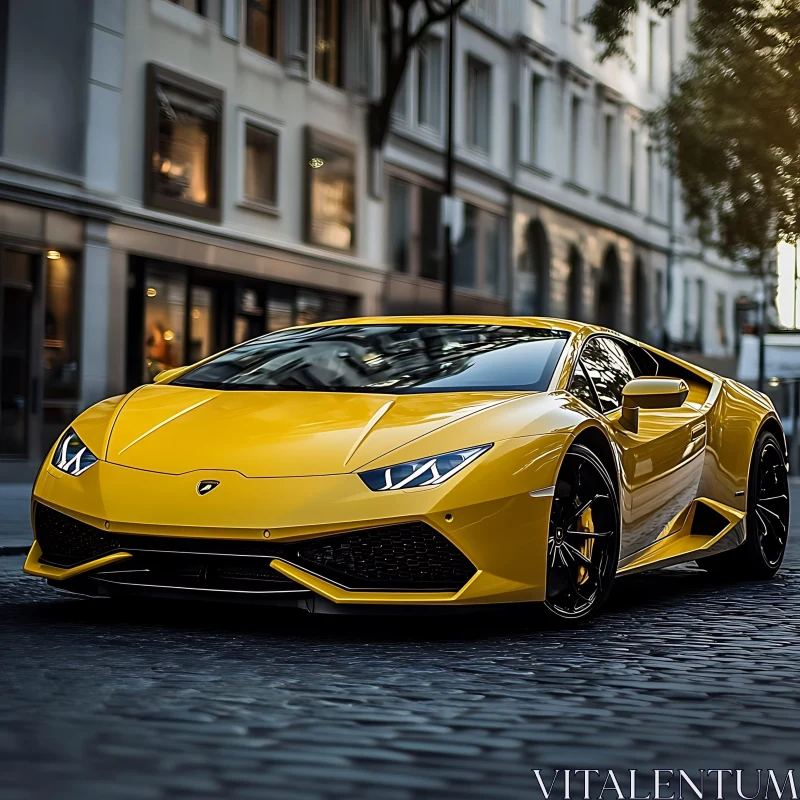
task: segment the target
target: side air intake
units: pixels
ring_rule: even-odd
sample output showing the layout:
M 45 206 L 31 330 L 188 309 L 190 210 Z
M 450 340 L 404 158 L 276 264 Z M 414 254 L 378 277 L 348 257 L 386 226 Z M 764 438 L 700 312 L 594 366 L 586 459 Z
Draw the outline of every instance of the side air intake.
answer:
M 731 521 L 701 500 L 697 500 L 695 504 L 690 534 L 707 537 L 712 537 L 717 535 L 731 525 Z

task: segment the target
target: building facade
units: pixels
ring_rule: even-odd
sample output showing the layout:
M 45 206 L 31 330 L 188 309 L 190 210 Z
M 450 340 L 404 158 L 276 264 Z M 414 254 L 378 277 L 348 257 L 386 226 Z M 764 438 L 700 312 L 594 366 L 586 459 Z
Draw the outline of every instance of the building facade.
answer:
M 150 380 L 159 370 L 195 361 L 219 349 L 284 326 L 358 314 L 437 312 L 442 307 L 444 157 L 446 140 L 448 26 L 434 26 L 411 56 L 376 181 L 366 133 L 368 103 L 378 89 L 379 3 L 362 0 L 0 0 L 0 480 L 31 478 L 46 449 L 79 409 Z M 640 119 L 665 94 L 671 62 L 686 52 L 685 11 L 669 22 L 643 12 L 637 22 L 632 65 L 619 60 L 598 65 L 591 30 L 581 22 L 590 0 L 472 0 L 456 23 L 454 130 L 457 243 L 454 256 L 457 312 L 548 314 L 595 320 L 657 342 L 664 330 L 711 355 L 728 355 L 735 346 L 735 302 L 752 289 L 748 275 L 702 251 L 682 219 L 678 197 Z M 669 271 L 672 303 L 666 304 Z

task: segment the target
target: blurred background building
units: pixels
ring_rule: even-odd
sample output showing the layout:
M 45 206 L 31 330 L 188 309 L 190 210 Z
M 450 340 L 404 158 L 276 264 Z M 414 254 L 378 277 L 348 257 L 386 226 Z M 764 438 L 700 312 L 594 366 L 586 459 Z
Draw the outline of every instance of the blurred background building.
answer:
M 359 314 L 438 312 L 442 306 L 443 235 L 440 203 L 445 177 L 448 28 L 435 26 L 411 56 L 377 181 L 366 133 L 367 103 L 378 89 L 379 35 L 373 0 L 0 0 L 0 480 L 30 477 L 45 450 L 80 408 L 149 380 L 161 369 L 193 362 L 223 347 L 289 325 Z M 692 2 L 685 2 L 669 20 L 643 10 L 630 42 L 631 59 L 599 63 L 592 29 L 582 22 L 592 0 L 471 0 L 457 20 L 455 65 L 455 189 L 463 204 L 455 254 L 456 312 L 546 314 L 597 322 L 692 354 L 714 367 L 732 365 L 742 321 L 751 312 L 755 283 L 746 270 L 703 249 L 683 214 L 678 191 L 641 118 L 666 95 L 672 70 L 687 53 Z

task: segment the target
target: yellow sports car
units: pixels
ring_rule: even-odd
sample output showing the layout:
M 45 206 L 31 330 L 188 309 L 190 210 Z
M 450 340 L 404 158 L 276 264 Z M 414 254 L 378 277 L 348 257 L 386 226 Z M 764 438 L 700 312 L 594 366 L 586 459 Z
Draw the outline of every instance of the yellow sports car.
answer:
M 523 602 L 537 604 L 559 620 L 583 619 L 603 605 L 617 576 L 695 560 L 708 571 L 753 578 L 771 577 L 781 565 L 787 539 L 789 508 L 785 438 L 777 415 L 767 396 L 607 329 L 545 318 L 421 317 L 357 319 L 289 329 L 247 342 L 197 364 L 161 373 L 154 383 L 102 402 L 82 413 L 49 452 L 33 488 L 32 520 L 35 537 L 24 570 L 64 589 L 88 595 L 200 598 L 297 606 L 310 611 L 454 607 Z

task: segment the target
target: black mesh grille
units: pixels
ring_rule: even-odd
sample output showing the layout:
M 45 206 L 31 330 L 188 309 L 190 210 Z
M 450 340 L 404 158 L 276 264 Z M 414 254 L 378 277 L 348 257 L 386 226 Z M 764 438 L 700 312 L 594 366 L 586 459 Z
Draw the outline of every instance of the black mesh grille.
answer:
M 116 537 L 87 524 L 41 504 L 36 503 L 34 521 L 36 538 L 42 550 L 41 562 L 61 567 L 72 567 L 120 550 Z
M 190 579 L 244 581 L 292 582 L 268 566 L 270 558 L 278 558 L 310 570 L 349 589 L 381 589 L 401 591 L 458 590 L 475 574 L 475 567 L 448 539 L 423 522 L 419 521 L 380 527 L 317 538 L 300 543 L 151 536 L 124 534 L 113 535 L 38 503 L 35 510 L 36 537 L 42 550 L 41 562 L 66 568 L 78 565 L 120 550 L 134 553 L 139 560 L 146 558 L 147 569 Z M 214 556 L 227 556 L 221 560 Z
M 425 589 L 453 590 L 461 588 L 475 572 L 474 566 L 452 543 L 425 523 L 411 522 L 326 537 L 299 546 L 299 560 L 308 564 L 320 575 L 335 580 L 348 588 Z

